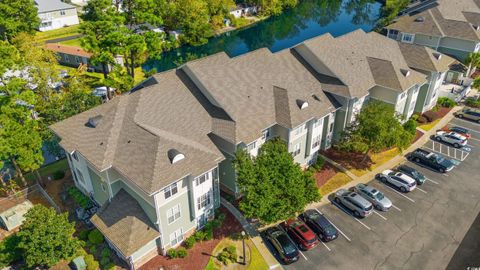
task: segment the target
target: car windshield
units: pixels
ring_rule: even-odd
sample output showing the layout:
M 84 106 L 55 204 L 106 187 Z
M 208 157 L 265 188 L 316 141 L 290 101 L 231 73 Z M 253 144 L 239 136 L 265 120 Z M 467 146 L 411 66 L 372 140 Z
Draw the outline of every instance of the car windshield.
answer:
M 438 163 L 442 163 L 444 160 L 444 158 L 439 156 L 436 156 L 436 160 Z
M 331 235 L 335 234 L 336 230 L 333 226 L 329 225 L 331 226 L 326 226 L 324 229 L 325 234 L 327 235 Z
M 278 241 L 279 241 L 283 249 L 285 255 L 291 255 L 295 253 L 296 251 L 296 250 L 295 246 L 291 243 L 286 235 L 283 234 L 278 237 Z
M 381 200 L 384 199 L 384 194 L 380 192 L 375 195 L 375 196 L 377 200 Z

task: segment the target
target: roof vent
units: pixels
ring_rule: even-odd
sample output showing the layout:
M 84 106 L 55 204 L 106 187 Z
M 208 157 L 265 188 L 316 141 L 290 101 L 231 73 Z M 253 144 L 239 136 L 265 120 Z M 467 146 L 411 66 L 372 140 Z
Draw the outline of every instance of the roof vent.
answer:
M 320 102 L 321 101 L 319 97 L 315 94 L 312 95 L 313 100 L 314 98 L 315 100 Z
M 400 69 L 401 73 L 406 77 L 408 77 L 410 75 L 410 71 L 405 69 Z
M 308 107 L 309 104 L 307 104 L 309 103 L 303 100 L 297 99 L 296 102 L 299 108 L 302 110 Z
M 179 161 L 184 159 L 185 157 L 186 156 L 178 151 L 179 150 L 174 149 L 170 149 L 167 154 L 170 161 L 172 165 Z
M 480 26 L 478 25 L 472 25 L 472 26 L 476 31 L 480 30 Z
M 88 120 L 87 124 L 86 124 L 87 126 L 92 128 L 96 128 L 101 121 L 103 117 L 102 115 L 96 115 L 98 116 L 90 117 Z
M 433 56 L 438 60 L 440 60 L 442 56 L 442 54 L 435 52 L 434 51 Z
M 425 17 L 421 16 L 418 17 L 414 19 L 416 20 L 413 21 L 418 22 L 424 22 L 425 21 Z

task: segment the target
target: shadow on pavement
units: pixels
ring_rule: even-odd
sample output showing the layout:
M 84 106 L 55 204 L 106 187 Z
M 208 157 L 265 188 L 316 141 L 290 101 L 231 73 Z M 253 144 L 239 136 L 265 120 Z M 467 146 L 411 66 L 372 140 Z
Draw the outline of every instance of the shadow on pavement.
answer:
M 450 270 L 463 269 L 468 269 L 468 267 L 480 267 L 480 240 L 480 213 L 479 213 L 465 236 L 460 244 L 451 260 L 446 269 Z

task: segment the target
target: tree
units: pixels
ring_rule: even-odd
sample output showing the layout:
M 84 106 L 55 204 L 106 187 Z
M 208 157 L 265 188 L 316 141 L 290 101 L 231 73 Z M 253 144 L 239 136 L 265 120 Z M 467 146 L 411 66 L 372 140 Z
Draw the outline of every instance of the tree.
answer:
M 471 54 L 470 52 L 465 60 L 465 64 L 468 65 L 467 76 L 469 76 L 473 68 L 475 69 L 480 67 L 480 52 L 472 52 Z
M 176 29 L 180 28 L 182 32 L 181 39 L 182 41 L 191 45 L 200 45 L 208 42 L 208 37 L 212 36 L 213 32 L 210 25 L 210 18 L 207 5 L 203 0 L 176 0 L 173 5 L 174 14 L 173 17 L 173 21 L 177 23 L 172 27 Z
M 33 34 L 40 24 L 40 20 L 37 15 L 37 9 L 33 0 L 2 0 L 0 3 L 0 39 L 9 40 L 21 32 Z
M 303 211 L 307 204 L 320 200 L 320 195 L 317 187 L 312 175 L 309 171 L 302 171 L 299 165 L 295 163 L 291 155 L 288 151 L 286 143 L 278 139 L 274 139 L 265 143 L 260 149 L 257 158 L 252 157 L 244 150 L 237 151 L 234 163 L 237 174 L 237 182 L 243 197 L 239 206 L 247 218 L 257 218 L 264 223 L 271 223 L 287 219 L 293 217 L 299 212 Z
M 20 239 L 18 246 L 21 250 L 27 266 L 31 268 L 36 266 L 45 267 L 51 267 L 61 260 L 72 258 L 83 243 L 73 236 L 75 229 L 75 224 L 68 221 L 68 213 L 57 214 L 53 208 L 48 208 L 42 205 L 35 205 L 25 216 L 25 220 L 20 230 L 17 235 Z
M 377 152 L 387 148 L 395 146 L 402 150 L 409 146 L 414 135 L 404 128 L 397 118 L 393 107 L 383 102 L 372 100 L 363 108 L 357 116 L 355 122 L 345 130 L 338 146 L 343 150 L 357 152 L 361 152 L 365 154 L 364 161 L 372 151 Z

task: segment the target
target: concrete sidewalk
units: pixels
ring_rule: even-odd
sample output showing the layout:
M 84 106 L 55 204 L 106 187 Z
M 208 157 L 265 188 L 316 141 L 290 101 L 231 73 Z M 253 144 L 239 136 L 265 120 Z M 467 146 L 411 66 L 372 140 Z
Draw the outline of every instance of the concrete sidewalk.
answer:
M 432 128 L 429 131 L 425 131 L 419 128 L 418 129 L 424 133 L 423 136 L 400 154 L 391 159 L 373 170 L 359 177 L 355 175 L 342 166 L 336 162 L 322 155 L 323 158 L 334 166 L 341 171 L 345 173 L 352 178 L 352 181 L 343 186 L 338 188 L 330 193 L 323 196 L 320 202 L 314 203 L 307 206 L 307 209 L 317 208 L 330 203 L 328 196 L 333 193 L 342 188 L 347 189 L 356 185 L 360 183 L 367 183 L 371 181 L 375 178 L 375 175 L 383 171 L 394 167 L 406 160 L 405 155 L 424 145 L 430 138 L 430 137 L 436 133 L 436 130 L 440 129 L 446 125 L 454 118 L 453 114 L 457 111 L 461 110 L 464 107 L 456 106 L 446 115 Z
M 259 234 L 256 228 L 249 223 L 246 218 L 242 215 L 240 211 L 229 202 L 221 196 L 221 204 L 231 212 L 234 217 L 238 220 L 244 229 L 246 233 L 250 236 L 250 238 L 264 259 L 267 264 L 269 265 L 269 269 L 275 269 L 279 270 L 284 269 L 278 262 L 274 256 L 272 255 L 270 251 L 263 242 L 262 238 Z

